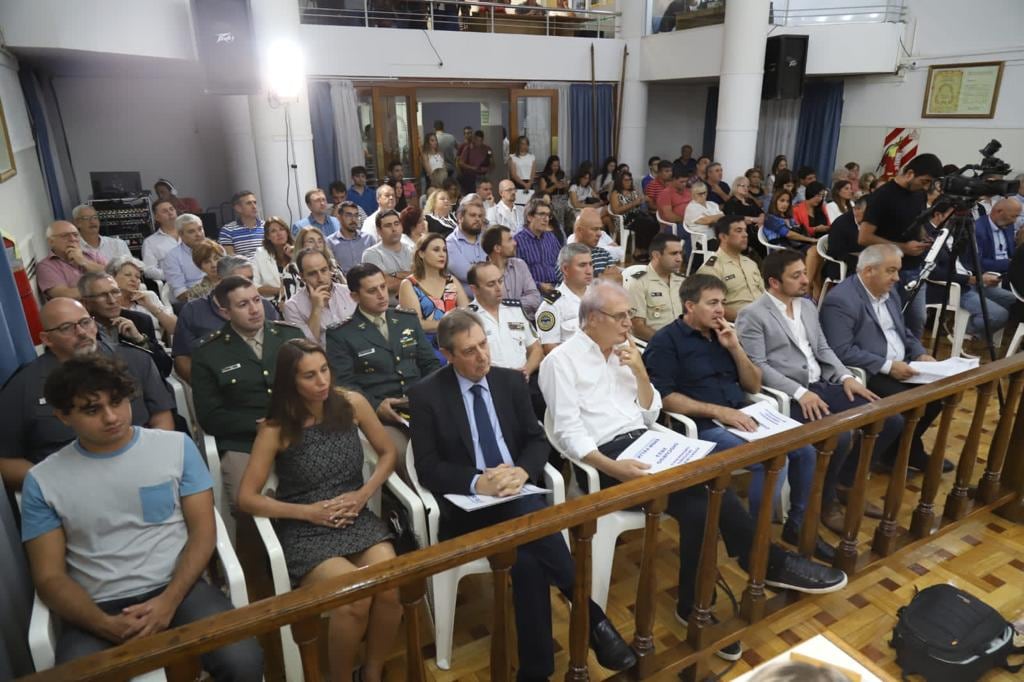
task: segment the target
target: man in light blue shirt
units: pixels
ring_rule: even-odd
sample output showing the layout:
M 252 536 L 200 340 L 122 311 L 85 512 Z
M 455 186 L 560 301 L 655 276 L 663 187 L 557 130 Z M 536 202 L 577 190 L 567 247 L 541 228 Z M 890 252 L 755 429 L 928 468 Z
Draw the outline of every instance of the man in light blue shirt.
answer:
M 327 246 L 332 252 L 337 263 L 343 273 L 347 273 L 350 268 L 362 262 L 362 254 L 377 242 L 371 235 L 363 233 L 359 227 L 359 207 L 353 202 L 345 200 L 338 205 L 339 229 L 335 233 L 327 237 L 325 241 Z
M 325 192 L 318 187 L 305 193 L 305 203 L 311 212 L 309 216 L 293 224 L 291 229 L 294 237 L 303 227 L 317 227 L 326 238 L 334 234 L 341 228 L 338 219 L 329 214 L 329 204 Z
M 484 211 L 482 203 L 476 202 L 463 202 L 459 207 L 457 213 L 460 223 L 459 227 L 446 238 L 446 242 L 448 254 L 448 269 L 462 284 L 463 288 L 468 294 L 470 290 L 468 284 L 468 271 L 473 264 L 485 261 L 487 256 L 483 249 L 481 242 L 481 236 L 484 225 Z
M 177 218 L 175 222 L 181 238 L 181 242 L 167 253 L 160 263 L 160 267 L 164 274 L 165 280 L 171 289 L 172 296 L 183 301 L 185 294 L 190 287 L 202 280 L 205 275 L 195 264 L 192 257 L 192 249 L 200 244 L 206 238 L 201 220 L 193 214 L 183 214 Z

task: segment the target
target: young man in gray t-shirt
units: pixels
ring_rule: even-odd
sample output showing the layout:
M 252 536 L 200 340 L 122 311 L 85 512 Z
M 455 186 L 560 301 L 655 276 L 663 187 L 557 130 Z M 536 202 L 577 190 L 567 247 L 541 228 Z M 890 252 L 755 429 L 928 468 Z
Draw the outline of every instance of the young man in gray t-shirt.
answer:
M 22 533 L 37 591 L 45 604 L 63 621 L 55 653 L 58 664 L 232 608 L 223 593 L 200 578 L 213 554 L 216 536 L 211 479 L 194 443 L 181 433 L 132 427 L 130 399 L 138 387 L 124 367 L 109 358 L 94 355 L 68 360 L 48 376 L 43 394 L 59 419 L 74 431 L 77 438 L 29 470 L 23 485 Z M 246 640 L 203 655 L 203 667 L 217 679 L 261 680 L 263 655 L 255 640 Z

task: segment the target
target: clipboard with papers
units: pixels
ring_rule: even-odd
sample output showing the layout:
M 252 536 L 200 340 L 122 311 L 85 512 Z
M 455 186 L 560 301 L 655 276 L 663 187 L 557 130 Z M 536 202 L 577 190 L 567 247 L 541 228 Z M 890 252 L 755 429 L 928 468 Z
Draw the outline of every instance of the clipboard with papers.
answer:
M 910 367 L 919 373 L 904 380 L 905 383 L 916 384 L 926 384 L 964 372 L 979 367 L 980 363 L 980 358 L 951 357 L 945 360 L 933 362 L 917 361 L 910 362 Z
M 506 496 L 495 496 L 471 494 L 466 495 L 454 494 L 445 494 L 444 498 L 458 507 L 466 511 L 473 511 L 505 503 L 528 495 L 545 494 L 552 491 L 527 483 L 517 494 Z
M 749 432 L 727 426 L 716 420 L 715 423 L 744 440 L 751 441 L 760 440 L 802 425 L 799 422 L 779 412 L 769 403 L 762 401 L 758 401 L 739 410 L 751 417 L 757 425 L 757 430 Z
M 649 464 L 648 473 L 653 474 L 703 458 L 717 446 L 714 442 L 690 438 L 672 431 L 648 430 L 619 455 L 618 460 L 630 459 Z

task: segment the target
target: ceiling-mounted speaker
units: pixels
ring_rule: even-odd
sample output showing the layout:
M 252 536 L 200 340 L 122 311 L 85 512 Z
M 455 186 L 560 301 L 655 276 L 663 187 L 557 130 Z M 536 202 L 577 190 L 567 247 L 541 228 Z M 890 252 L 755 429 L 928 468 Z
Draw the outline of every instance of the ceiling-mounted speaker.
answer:
M 261 88 L 258 59 L 256 54 L 249 0 L 190 0 L 194 40 L 199 60 L 203 67 L 205 76 L 205 92 L 217 94 L 256 94 Z
M 784 35 L 767 38 L 762 89 L 762 99 L 794 99 L 802 96 L 808 45 L 808 35 Z

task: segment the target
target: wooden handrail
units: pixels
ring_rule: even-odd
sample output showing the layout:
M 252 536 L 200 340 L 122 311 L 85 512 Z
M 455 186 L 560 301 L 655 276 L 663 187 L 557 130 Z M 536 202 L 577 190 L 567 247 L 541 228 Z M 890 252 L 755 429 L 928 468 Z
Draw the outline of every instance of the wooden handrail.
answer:
M 184 659 L 291 624 L 310 622 L 327 611 L 389 589 L 401 588 L 407 608 L 422 600 L 426 580 L 437 573 L 478 559 L 507 556 L 519 546 L 567 528 L 573 529 L 575 542 L 588 541 L 597 517 L 664 499 L 671 493 L 713 480 L 716 488 L 726 484 L 732 471 L 768 461 L 806 444 L 817 444 L 821 452 L 837 435 L 866 426 L 877 433 L 877 424 L 890 415 L 915 413 L 924 405 L 983 385 L 990 391 L 995 382 L 1012 374 L 1013 397 L 1019 400 L 1024 373 L 1024 353 L 955 376 L 876 401 L 856 411 L 846 411 L 754 443 L 748 443 L 679 468 L 618 485 L 486 528 L 329 580 L 319 582 L 227 612 L 107 650 L 25 678 L 33 682 L 121 679 L 171 665 L 184 666 Z M 1015 410 L 1014 430 L 1020 429 L 1024 413 L 1024 402 L 1019 410 L 1009 404 L 1006 410 Z M 1000 464 L 1012 465 L 1005 450 L 1009 436 L 1000 438 L 1004 452 L 996 454 Z M 1000 424 L 1001 435 L 1011 433 L 1010 420 Z M 995 482 L 989 483 L 988 496 L 995 497 Z M 756 599 L 749 607 L 758 613 L 762 610 Z M 692 632 L 698 623 L 695 617 L 689 626 Z M 1020 504 L 1021 490 L 1016 490 L 1016 501 Z M 1015 484 L 1020 484 L 1024 477 L 1017 474 Z M 414 669 L 421 663 L 408 662 Z

